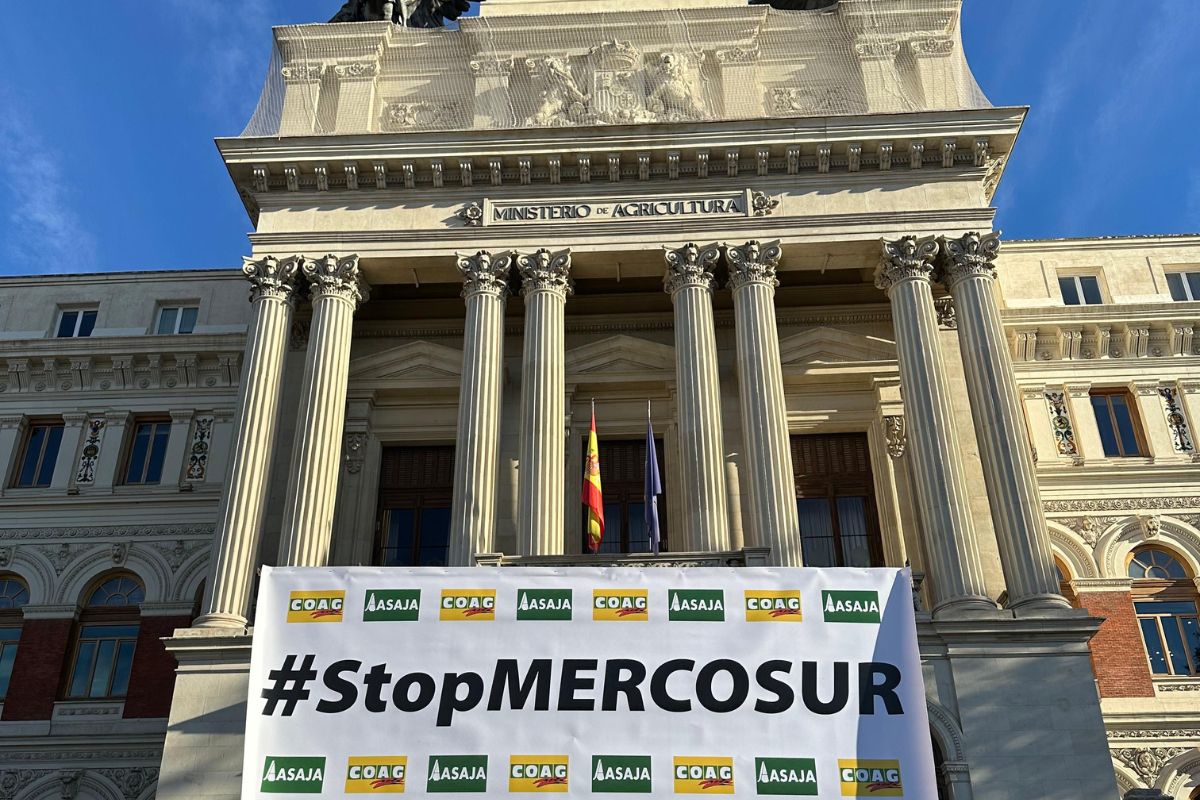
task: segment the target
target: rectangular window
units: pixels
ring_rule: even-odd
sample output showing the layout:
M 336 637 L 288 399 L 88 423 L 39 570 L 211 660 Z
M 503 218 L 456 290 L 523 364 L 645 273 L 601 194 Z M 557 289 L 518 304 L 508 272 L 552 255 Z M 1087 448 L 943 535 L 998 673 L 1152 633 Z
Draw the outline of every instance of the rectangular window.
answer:
M 195 326 L 198 311 L 198 307 L 162 307 L 159 312 L 158 324 L 156 331 L 158 335 L 191 334 Z
M 1100 291 L 1098 277 L 1090 275 L 1059 277 L 1059 285 L 1063 300 L 1066 305 L 1094 305 L 1103 303 Z
M 1174 301 L 1191 301 L 1200 300 L 1200 272 L 1172 272 L 1166 274 L 1167 281 L 1171 296 Z
M 75 662 L 66 696 L 70 699 L 81 699 L 123 697 L 127 692 L 138 632 L 138 625 L 108 625 L 94 624 L 81 627 Z
M 153 485 L 160 484 L 171 425 L 168 420 L 139 420 L 135 422 L 128 457 L 124 483 L 130 485 Z
M 45 422 L 32 424 L 28 429 L 20 468 L 15 481 L 15 488 L 46 488 L 50 486 L 60 448 L 64 427 L 62 423 Z
M 803 556 L 805 566 L 851 566 L 866 567 L 883 565 L 882 546 L 877 521 L 867 439 L 865 434 L 822 434 L 791 437 L 792 455 Z
M 646 443 L 644 439 L 618 441 L 599 439 L 599 459 L 604 505 L 605 531 L 598 554 L 646 553 L 651 551 L 650 534 L 645 522 L 645 489 Z M 667 552 L 667 506 L 665 493 L 658 496 L 658 511 L 660 542 L 660 551 Z M 587 528 L 587 508 L 580 503 L 579 507 L 582 521 L 582 552 L 588 553 Z M 657 439 L 655 449 L 659 459 L 659 473 L 665 487 L 666 479 L 663 459 L 663 444 Z M 583 449 L 586 453 L 586 436 L 583 441 Z
M 2 627 L 0 631 L 0 701 L 6 696 L 17 651 L 21 631 L 20 627 Z
M 1127 391 L 1112 391 L 1110 392 L 1092 392 L 1090 397 L 1104 451 L 1106 457 L 1141 457 L 1147 454 L 1142 445 L 1140 431 L 1135 414 L 1132 398 Z
M 453 479 L 454 446 L 412 446 L 388 448 L 383 451 L 380 475 L 380 504 L 379 531 L 376 564 L 382 566 L 445 566 L 448 560 L 448 551 Z
M 77 309 L 61 311 L 56 334 L 56 338 L 88 337 L 92 334 L 98 313 L 96 309 Z
M 1156 675 L 1186 676 L 1200 674 L 1200 629 L 1197 622 L 1197 607 L 1194 601 L 1142 601 L 1134 603 L 1152 672 Z

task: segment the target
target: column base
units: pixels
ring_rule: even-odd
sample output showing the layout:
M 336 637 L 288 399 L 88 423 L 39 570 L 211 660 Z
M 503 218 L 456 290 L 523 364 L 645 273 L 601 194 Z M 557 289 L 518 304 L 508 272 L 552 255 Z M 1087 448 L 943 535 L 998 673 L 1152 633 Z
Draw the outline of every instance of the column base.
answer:
M 937 605 L 932 612 L 935 619 L 993 619 L 1003 615 L 997 604 L 985 596 L 966 596 L 952 598 Z
M 202 614 L 193 621 L 192 628 L 211 629 L 217 629 L 229 632 L 240 630 L 245 631 L 248 625 L 248 620 L 240 615 L 223 613 Z
M 1006 609 L 1012 612 L 1015 617 L 1022 618 L 1038 617 L 1087 616 L 1086 610 L 1072 608 L 1065 598 L 1057 594 L 1038 594 L 1026 596 L 1017 601 L 1006 605 Z

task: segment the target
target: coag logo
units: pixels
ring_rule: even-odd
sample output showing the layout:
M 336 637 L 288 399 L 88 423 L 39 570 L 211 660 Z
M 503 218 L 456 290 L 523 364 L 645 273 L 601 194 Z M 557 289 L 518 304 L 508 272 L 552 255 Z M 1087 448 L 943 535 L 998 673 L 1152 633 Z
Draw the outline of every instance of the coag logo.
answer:
M 650 793 L 652 789 L 651 784 L 651 756 L 596 755 L 592 755 L 591 784 L 593 793 Z
M 496 589 L 443 589 L 441 595 L 440 619 L 444 621 L 471 620 L 491 621 L 495 619 L 495 611 Z
M 825 590 L 822 593 L 822 605 L 825 622 L 870 623 L 879 623 L 881 619 L 878 592 L 874 591 L 847 591 Z
M 867 760 L 839 759 L 838 763 L 842 797 L 903 797 L 903 791 L 899 760 Z
M 262 793 L 285 793 L 289 794 L 304 793 L 321 794 L 323 786 L 325 757 L 304 757 L 268 756 L 265 761 L 260 788 Z
M 403 793 L 406 785 L 407 756 L 377 756 L 365 757 L 349 757 L 345 787 L 345 793 Z
M 429 766 L 426 789 L 430 793 L 478 793 L 485 792 L 487 788 L 487 755 L 431 755 L 429 759 Z
M 572 591 L 568 589 L 519 589 L 516 616 L 518 620 L 572 620 Z
M 785 795 L 814 796 L 818 795 L 817 782 L 815 771 L 815 760 L 810 758 L 755 758 L 755 768 L 757 792 L 760 795 Z
M 509 792 L 567 792 L 569 786 L 568 755 L 512 755 L 510 759 Z
M 801 594 L 800 590 L 745 590 L 745 598 L 746 618 L 747 622 L 766 621 L 798 622 L 802 621 Z
M 674 621 L 724 621 L 724 590 L 691 589 L 687 590 L 670 589 L 668 598 L 669 620 Z
M 419 619 L 420 599 L 420 589 L 404 590 L 367 590 L 362 620 L 366 622 L 389 621 L 415 621 Z
M 648 621 L 648 590 L 644 589 L 594 589 L 593 594 L 593 619 L 599 621 L 621 620 L 626 621 Z
M 290 593 L 287 617 L 287 623 L 332 622 L 342 622 L 343 618 L 345 590 L 329 590 L 327 591 L 294 591 Z
M 734 794 L 733 759 L 728 757 L 683 757 L 675 756 L 674 761 L 674 793 L 701 794 Z

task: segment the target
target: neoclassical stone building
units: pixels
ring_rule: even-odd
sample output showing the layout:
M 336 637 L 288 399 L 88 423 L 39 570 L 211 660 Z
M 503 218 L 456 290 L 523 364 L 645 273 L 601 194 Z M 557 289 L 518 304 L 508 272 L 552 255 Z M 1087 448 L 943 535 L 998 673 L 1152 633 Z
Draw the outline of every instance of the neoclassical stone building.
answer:
M 990 204 L 1026 112 L 991 106 L 972 80 L 958 33 L 960 0 L 847 0 L 810 11 L 722 0 L 675 0 L 651 11 L 615 0 L 492 0 L 457 30 L 413 27 L 423 3 L 385 3 L 397 18 L 279 28 L 262 104 L 244 134 L 217 142 L 255 228 L 243 269 L 6 279 L 0 297 L 0 798 L 237 797 L 257 565 L 624 563 L 652 567 L 641 510 L 647 404 L 657 436 L 664 487 L 661 509 L 667 563 L 914 567 L 933 747 L 945 798 L 1108 798 L 1148 789 L 1177 800 L 1200 797 L 1200 641 L 1196 609 L 1200 571 L 1200 341 L 1200 236 L 1003 241 Z M 602 555 L 585 555 L 581 488 L 585 434 L 595 400 L 608 529 Z

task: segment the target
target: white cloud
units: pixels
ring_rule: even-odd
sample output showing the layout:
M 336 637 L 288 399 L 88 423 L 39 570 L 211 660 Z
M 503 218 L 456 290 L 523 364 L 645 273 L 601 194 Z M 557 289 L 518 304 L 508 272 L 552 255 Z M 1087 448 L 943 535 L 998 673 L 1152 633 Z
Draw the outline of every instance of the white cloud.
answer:
M 0 89 L 0 107 L 6 110 L 0 117 L 0 151 L 6 155 L 0 162 L 0 190 L 5 196 L 6 218 L 3 222 L 3 249 L 10 273 L 19 274 L 93 271 L 96 267 L 97 255 L 96 239 L 72 206 L 72 192 L 60 154 L 45 142 L 11 94 Z

